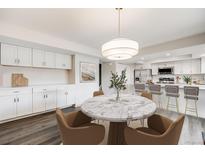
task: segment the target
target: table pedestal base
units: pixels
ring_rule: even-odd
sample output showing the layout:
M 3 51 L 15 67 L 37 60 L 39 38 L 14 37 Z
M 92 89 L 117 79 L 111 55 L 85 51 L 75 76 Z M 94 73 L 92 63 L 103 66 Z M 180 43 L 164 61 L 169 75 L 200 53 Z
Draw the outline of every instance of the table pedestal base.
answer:
M 108 145 L 121 145 L 125 144 L 124 133 L 124 129 L 127 124 L 127 122 L 110 122 L 109 130 L 108 139 Z

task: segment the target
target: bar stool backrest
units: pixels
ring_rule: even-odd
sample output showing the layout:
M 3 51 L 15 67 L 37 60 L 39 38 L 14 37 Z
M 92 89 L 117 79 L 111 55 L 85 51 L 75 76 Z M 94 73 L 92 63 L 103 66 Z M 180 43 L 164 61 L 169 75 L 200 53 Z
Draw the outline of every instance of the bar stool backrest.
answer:
M 145 89 L 145 84 L 142 84 L 138 83 L 133 86 L 135 86 L 135 90 L 137 90 L 144 91 Z
M 152 91 L 157 92 L 161 92 L 161 85 L 151 84 L 149 86 L 149 90 Z
M 174 94 L 178 94 L 179 92 L 179 86 L 170 85 L 166 85 L 165 88 L 166 93 Z
M 194 96 L 198 96 L 199 94 L 199 87 L 188 86 L 184 86 L 184 95 Z

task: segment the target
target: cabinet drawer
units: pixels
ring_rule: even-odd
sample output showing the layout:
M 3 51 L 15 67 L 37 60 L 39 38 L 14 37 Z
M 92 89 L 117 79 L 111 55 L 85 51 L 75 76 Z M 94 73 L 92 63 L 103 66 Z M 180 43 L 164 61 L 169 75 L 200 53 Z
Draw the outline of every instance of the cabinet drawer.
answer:
M 12 95 L 17 94 L 15 95 L 22 94 L 32 94 L 32 88 L 4 88 L 6 89 L 3 88 L 1 89 L 0 90 L 0 96 L 5 96 Z

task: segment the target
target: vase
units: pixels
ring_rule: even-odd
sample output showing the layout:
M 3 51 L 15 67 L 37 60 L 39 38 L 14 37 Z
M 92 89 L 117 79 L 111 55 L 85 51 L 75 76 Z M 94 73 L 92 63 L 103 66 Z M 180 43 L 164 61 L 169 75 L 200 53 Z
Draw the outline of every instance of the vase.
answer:
M 120 92 L 120 90 L 119 89 L 115 89 L 117 90 L 116 102 L 119 102 L 120 98 L 119 94 Z

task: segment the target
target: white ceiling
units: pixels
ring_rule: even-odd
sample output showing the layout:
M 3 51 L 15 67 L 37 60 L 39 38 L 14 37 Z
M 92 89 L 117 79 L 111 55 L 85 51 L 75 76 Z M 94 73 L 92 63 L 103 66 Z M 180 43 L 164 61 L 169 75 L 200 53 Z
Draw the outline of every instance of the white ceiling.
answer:
M 61 38 L 71 41 L 77 42 L 99 50 L 99 55 L 101 46 L 103 43 L 117 36 L 117 13 L 115 9 L 0 9 L 0 21 L 11 24 L 21 26 L 26 28 L 44 33 Z M 205 32 L 205 9 L 123 9 L 121 17 L 122 36 L 138 41 L 141 47 L 148 46 L 192 35 Z

